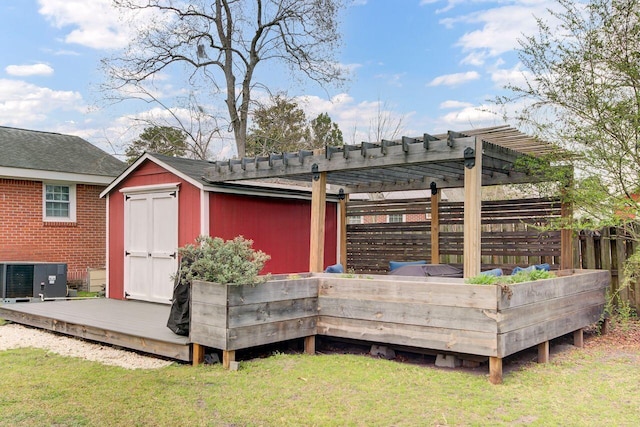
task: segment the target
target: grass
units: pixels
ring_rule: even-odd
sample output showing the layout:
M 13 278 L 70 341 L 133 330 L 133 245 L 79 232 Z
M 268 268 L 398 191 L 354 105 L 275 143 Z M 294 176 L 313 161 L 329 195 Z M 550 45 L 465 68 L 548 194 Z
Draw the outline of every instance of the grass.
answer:
M 98 297 L 100 293 L 96 292 L 82 291 L 78 290 L 77 292 L 77 296 L 80 297 Z
M 276 354 L 268 358 L 242 362 L 238 372 L 224 371 L 219 365 L 194 367 L 176 364 L 163 369 L 131 371 L 74 358 L 66 358 L 35 349 L 0 351 L 0 426 L 135 426 L 205 426 L 312 426 L 519 425 L 553 425 L 574 426 L 597 425 L 636 426 L 640 417 L 640 402 L 637 398 L 640 381 L 640 353 L 608 353 L 599 349 L 571 350 L 553 357 L 551 363 L 526 365 L 521 369 L 506 374 L 504 384 L 497 386 L 489 384 L 485 371 L 444 370 L 354 355 L 320 355 L 316 356 Z

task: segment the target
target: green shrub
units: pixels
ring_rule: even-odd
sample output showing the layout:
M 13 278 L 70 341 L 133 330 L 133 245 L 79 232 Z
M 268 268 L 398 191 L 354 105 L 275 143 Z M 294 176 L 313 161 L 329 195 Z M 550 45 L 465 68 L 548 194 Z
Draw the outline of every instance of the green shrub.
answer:
M 238 285 L 249 284 L 255 285 L 264 281 L 266 277 L 260 277 L 259 274 L 270 256 L 261 251 L 252 249 L 253 241 L 240 236 L 226 241 L 218 237 L 214 238 L 207 236 L 199 236 L 196 240 L 196 244 L 188 244 L 178 250 L 182 260 L 178 274 L 182 283 L 187 284 L 195 280 L 203 280 L 217 283 Z

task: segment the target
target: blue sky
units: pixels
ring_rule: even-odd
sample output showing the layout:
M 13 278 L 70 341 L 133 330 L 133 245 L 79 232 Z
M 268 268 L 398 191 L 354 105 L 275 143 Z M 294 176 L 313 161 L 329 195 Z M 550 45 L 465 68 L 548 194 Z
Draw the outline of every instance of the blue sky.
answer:
M 522 79 L 522 71 L 515 51 L 518 38 L 535 31 L 534 15 L 543 18 L 552 3 L 546 0 L 354 0 L 342 15 L 343 46 L 338 55 L 340 62 L 352 71 L 350 82 L 343 87 L 326 91 L 311 84 L 293 85 L 279 74 L 270 75 L 270 66 L 261 70 L 261 79 L 275 91 L 284 91 L 290 96 L 296 97 L 311 119 L 321 112 L 327 112 L 340 126 L 348 144 L 371 139 L 371 125 L 381 113 L 395 124 L 401 122 L 401 135 L 418 135 L 502 124 L 500 118 L 481 111 L 508 81 L 516 82 Z M 101 101 L 102 95 L 97 89 L 103 77 L 99 67 L 101 59 L 126 45 L 129 34 L 110 6 L 110 0 L 1 0 L 0 6 L 0 125 L 78 135 L 112 153 L 117 153 L 142 130 L 132 119 L 150 113 L 151 105 L 129 103 L 110 106 Z M 214 157 L 231 156 L 230 144 L 223 141 L 214 147 Z M 178 88 L 182 83 L 174 78 L 172 85 Z

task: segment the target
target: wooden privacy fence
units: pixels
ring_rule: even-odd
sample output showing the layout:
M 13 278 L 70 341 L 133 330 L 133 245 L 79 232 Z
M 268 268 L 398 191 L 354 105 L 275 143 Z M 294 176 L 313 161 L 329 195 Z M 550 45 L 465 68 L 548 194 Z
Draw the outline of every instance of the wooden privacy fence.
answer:
M 347 268 L 357 273 L 386 274 L 389 270 L 389 261 L 410 261 L 425 260 L 431 263 L 431 205 L 429 199 L 406 199 L 402 200 L 350 201 L 347 205 Z M 482 202 L 482 223 L 481 254 L 482 270 L 500 267 L 508 273 L 513 267 L 549 263 L 552 269 L 560 269 L 560 231 L 544 231 L 544 227 L 552 220 L 561 217 L 561 204 L 558 199 L 542 198 Z M 573 244 L 574 250 L 573 267 L 610 270 L 612 275 L 612 291 L 617 291 L 621 284 L 619 267 L 633 252 L 637 244 L 627 235 L 613 228 L 599 231 L 584 231 L 575 236 Z M 463 202 L 441 201 L 439 207 L 440 256 L 439 262 L 461 267 L 463 263 Z M 630 287 L 621 289 L 619 293 L 620 300 L 628 301 L 636 309 L 640 308 L 640 284 L 634 283 Z M 387 222 L 390 220 L 401 220 L 404 222 Z
M 628 302 L 636 311 L 640 311 L 640 285 L 639 281 L 634 281 L 627 286 L 621 286 L 624 282 L 624 274 L 621 267 L 637 248 L 638 242 L 622 230 L 612 227 L 594 231 L 581 231 L 574 241 L 574 265 L 587 269 L 599 269 L 610 270 L 612 279 L 610 291 L 616 295 L 616 300 Z
M 429 199 L 408 199 L 402 200 L 368 201 L 350 201 L 347 206 L 347 264 L 349 268 L 361 273 L 388 273 L 389 261 L 405 261 L 424 260 L 431 262 L 431 207 Z M 552 218 L 560 218 L 560 201 L 551 199 L 524 199 L 504 201 L 487 201 L 482 203 L 482 270 L 499 266 L 509 270 L 515 266 L 548 263 L 555 269 L 559 268 L 560 246 L 560 231 L 541 231 L 541 227 L 547 225 Z M 439 206 L 440 256 L 439 262 L 460 266 L 463 264 L 463 203 L 442 201 Z M 400 214 L 405 222 L 387 223 L 388 218 L 400 218 Z M 348 224 L 359 220 L 361 224 Z

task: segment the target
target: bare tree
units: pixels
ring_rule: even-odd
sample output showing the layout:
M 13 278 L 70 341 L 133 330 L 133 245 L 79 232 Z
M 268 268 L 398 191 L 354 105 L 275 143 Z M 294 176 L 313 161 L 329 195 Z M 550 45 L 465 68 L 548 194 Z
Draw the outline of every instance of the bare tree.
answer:
M 347 135 L 351 144 L 359 144 L 364 138 L 369 142 L 379 142 L 383 139 L 388 140 L 394 140 L 400 138 L 405 130 L 404 125 L 405 116 L 402 114 L 395 113 L 386 101 L 381 101 L 379 98 L 375 103 L 375 112 L 371 114 L 368 123 L 363 125 L 361 122 L 355 122 Z
M 400 137 L 403 130 L 404 115 L 395 115 L 390 109 L 386 102 L 382 102 L 378 99 L 376 106 L 376 114 L 370 121 L 368 135 L 369 141 L 373 141 L 378 142 L 384 139 L 392 140 Z
M 131 12 L 146 14 L 146 20 L 131 20 L 138 30 L 137 35 L 122 54 L 103 61 L 109 80 L 106 85 L 108 89 L 119 91 L 131 86 L 138 86 L 160 74 L 181 66 L 189 72 L 189 85 L 203 79 L 214 94 L 223 96 L 228 111 L 229 125 L 234 134 L 238 155 L 243 156 L 245 152 L 248 121 L 252 89 L 261 84 L 254 81 L 258 63 L 278 61 L 323 86 L 343 80 L 345 70 L 333 59 L 341 36 L 338 32 L 338 14 L 343 5 L 343 0 L 194 0 L 187 2 L 172 0 L 113 0 L 116 7 Z

